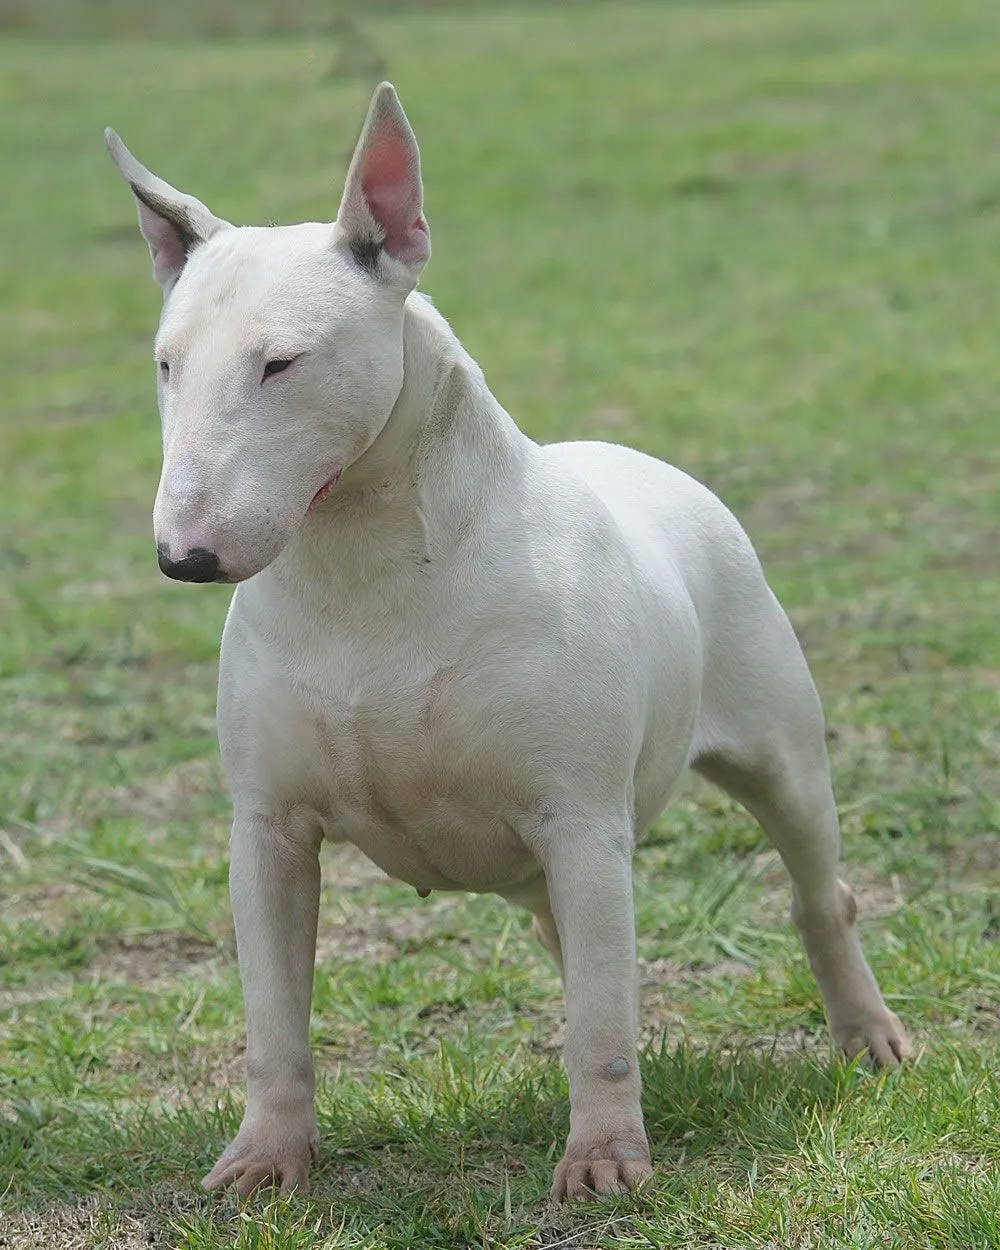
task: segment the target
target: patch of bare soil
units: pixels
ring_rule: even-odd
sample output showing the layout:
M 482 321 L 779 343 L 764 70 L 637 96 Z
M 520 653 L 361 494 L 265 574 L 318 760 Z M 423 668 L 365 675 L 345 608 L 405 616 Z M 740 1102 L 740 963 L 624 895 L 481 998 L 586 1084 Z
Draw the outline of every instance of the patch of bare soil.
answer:
M 44 986 L 35 985 L 30 988 L 0 989 L 0 1014 L 18 1006 L 19 1007 L 49 999 L 62 997 L 72 985 L 73 978 L 65 973 L 46 982 Z
M 724 1044 L 719 1048 L 724 1052 L 740 1053 L 750 1050 L 769 1053 L 781 1056 L 797 1053 L 820 1054 L 828 1054 L 831 1049 L 831 1040 L 826 1030 L 811 1030 L 802 1025 L 794 1025 L 778 1033 L 762 1035 L 756 1038 L 748 1039 L 740 1035 L 731 1046 Z
M 50 926 L 60 919 L 64 919 L 73 906 L 93 898 L 92 890 L 80 883 L 64 880 L 57 880 L 27 885 L 20 885 L 3 898 L 4 917 L 9 922 L 44 919 Z
M 1000 1004 L 994 1001 L 986 1001 L 977 1002 L 974 1008 L 975 1014 L 971 1025 L 977 1033 L 993 1033 L 1000 1030 Z
M 146 780 L 140 785 L 119 786 L 102 793 L 101 800 L 103 806 L 154 824 L 160 824 L 183 817 L 198 799 L 207 793 L 220 793 L 225 789 L 218 757 L 214 753 L 209 756 L 194 758 L 177 765 L 161 776 Z
M 110 1071 L 124 1073 L 136 1078 L 139 1088 L 147 1092 L 138 1094 L 138 1101 L 145 1107 L 177 1109 L 194 1105 L 201 1107 L 212 1104 L 227 1091 L 235 1091 L 242 1096 L 245 1085 L 245 1052 L 243 1025 L 241 1020 L 233 1026 L 233 1036 L 231 1041 L 168 1050 L 160 1054 L 120 1051 L 107 1056 L 106 1065 Z
M 208 970 L 218 964 L 219 952 L 215 945 L 193 935 L 177 930 L 131 935 L 119 935 L 101 941 L 98 955 L 92 960 L 88 972 L 93 979 L 107 979 L 141 985 L 145 988 L 156 988 L 170 983 L 179 975 Z
M 953 846 L 951 856 L 957 866 L 966 871 L 971 871 L 979 875 L 990 874 L 1000 872 L 1000 836 L 994 833 L 986 833 L 970 838 L 963 838 Z
M 648 959 L 639 958 L 640 980 L 642 987 L 657 987 L 681 984 L 690 985 L 721 977 L 745 976 L 750 970 L 746 963 L 733 959 L 725 959 L 712 963 L 685 964 L 664 958 Z
M 96 1201 L 77 1206 L 60 1206 L 37 1212 L 29 1212 L 6 1217 L 4 1231 L 0 1233 L 0 1246 L 5 1250 L 86 1250 L 96 1244 L 99 1237 L 118 1250 L 146 1250 L 157 1243 L 157 1234 L 144 1217 L 119 1216 L 111 1230 L 101 1215 Z
M 667 959 L 639 959 L 641 995 L 640 1030 L 640 1046 L 655 1046 L 659 1044 L 664 1033 L 675 1030 L 685 1034 L 690 1023 L 686 1012 L 681 1005 L 692 994 L 703 990 L 710 994 L 713 982 L 725 978 L 741 977 L 749 974 L 751 969 L 739 960 L 723 959 L 714 963 L 684 964 Z
M 82 978 L 89 980 L 109 980 L 154 990 L 168 987 L 174 983 L 178 975 L 207 974 L 219 966 L 220 952 L 215 945 L 183 932 L 168 931 L 133 935 L 117 935 L 101 940 L 97 954 L 86 968 L 74 974 L 61 972 L 44 981 L 22 988 L 0 989 L 0 1011 L 63 996 Z
M 900 910 L 906 904 L 906 887 L 897 874 L 881 874 L 871 867 L 856 865 L 852 870 L 849 865 L 844 875 L 853 889 L 858 911 L 858 921 L 863 924 L 889 916 Z
M 414 890 L 411 903 L 399 910 L 388 911 L 379 907 L 367 897 L 351 896 L 357 887 L 388 882 L 392 880 L 376 865 L 352 845 L 342 844 L 325 849 L 323 856 L 323 874 L 327 885 L 321 910 L 317 943 L 317 964 L 332 959 L 366 959 L 376 963 L 399 957 L 400 947 L 420 940 L 430 931 L 432 919 L 455 906 L 456 896 L 440 892 L 421 899 Z
M 75 1204 L 54 1204 L 44 1209 L 5 1215 L 0 1227 L 0 1250 L 87 1250 L 96 1245 L 112 1247 L 116 1250 L 143 1250 L 172 1244 L 168 1220 L 198 1210 L 202 1200 L 197 1194 L 160 1187 L 148 1195 L 150 1211 L 117 1211 L 112 1216 L 98 1198 L 85 1199 Z

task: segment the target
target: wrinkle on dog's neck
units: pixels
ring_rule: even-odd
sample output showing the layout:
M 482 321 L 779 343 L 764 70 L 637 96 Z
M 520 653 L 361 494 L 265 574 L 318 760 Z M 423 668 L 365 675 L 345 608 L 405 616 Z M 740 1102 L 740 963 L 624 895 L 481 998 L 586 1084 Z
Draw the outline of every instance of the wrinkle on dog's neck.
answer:
M 368 450 L 345 472 L 340 484 L 306 522 L 312 539 L 328 549 L 339 565 L 349 554 L 342 545 L 355 539 L 369 554 L 362 562 L 370 569 L 379 549 L 390 567 L 397 559 L 428 562 L 443 557 L 464 538 L 495 492 L 515 472 L 528 441 L 489 390 L 480 369 L 430 302 L 415 294 L 407 302 L 404 319 L 404 371 L 402 387 L 389 419 Z
M 341 493 L 346 497 L 353 490 L 373 490 L 390 496 L 415 486 L 426 488 L 425 471 L 433 475 L 438 459 L 467 445 L 469 452 L 493 450 L 493 459 L 505 447 L 523 438 L 487 387 L 481 370 L 428 299 L 414 292 L 405 304 L 403 335 L 404 368 L 401 390 L 388 420 L 368 450 L 344 474 Z

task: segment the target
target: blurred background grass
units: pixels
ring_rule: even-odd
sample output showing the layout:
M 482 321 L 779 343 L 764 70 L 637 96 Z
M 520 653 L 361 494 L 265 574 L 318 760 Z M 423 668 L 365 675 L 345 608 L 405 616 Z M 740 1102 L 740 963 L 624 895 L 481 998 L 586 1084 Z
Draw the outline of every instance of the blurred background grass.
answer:
M 367 17 L 443 12 L 468 13 L 498 7 L 492 0 L 267 0 L 183 0 L 170 4 L 137 2 L 129 0 L 0 0 L 0 30 L 52 39 L 175 38 L 186 40 L 238 37 L 323 36 L 342 33 L 346 27 Z
M 238 223 L 330 218 L 374 82 L 395 82 L 421 142 L 434 255 L 423 282 L 525 430 L 537 438 L 612 437 L 671 460 L 708 482 L 745 522 L 805 644 L 829 717 L 849 874 L 860 888 L 867 943 L 892 1003 L 935 1059 L 909 1073 L 906 1097 L 886 1087 L 865 1112 L 865 1095 L 828 1093 L 803 1136 L 772 1158 L 775 1201 L 787 1204 L 786 1245 L 862 1244 L 863 1207 L 897 1220 L 902 1244 L 989 1245 L 975 1229 L 985 1190 L 950 1183 L 916 1124 L 920 1105 L 951 1108 L 948 1130 L 965 1176 L 992 1174 L 996 1089 L 988 1083 L 1000 1046 L 1000 7 L 972 0 L 732 0 L 732 3 L 362 5 L 0 1 L 0 1161 L 10 1165 L 17 1205 L 30 1210 L 93 1189 L 105 1223 L 140 1208 L 156 1237 L 172 1238 L 154 1207 L 204 1169 L 237 1110 L 214 1115 L 220 1088 L 238 1086 L 242 1019 L 225 894 L 228 803 L 214 761 L 215 656 L 228 592 L 168 584 L 157 573 L 149 518 L 160 463 L 150 350 L 160 300 L 127 193 L 102 150 L 101 128 L 114 124 L 145 164 Z M 501 1103 L 505 1081 L 552 1088 L 560 1006 L 553 978 L 518 920 L 493 900 L 434 897 L 425 904 L 337 856 L 328 858 L 314 1039 L 331 1081 L 390 1072 L 403 1105 L 442 1102 L 441 1159 L 420 1156 L 419 1134 L 399 1149 L 415 1193 L 375 1198 L 340 1160 L 318 1203 L 353 1194 L 350 1217 L 379 1245 L 378 1222 L 419 1206 L 424 1240 L 398 1244 L 457 1244 L 454 1219 L 467 1208 L 494 1234 L 527 1244 L 549 1165 L 550 1130 L 527 1113 L 512 1127 L 463 1131 L 433 1057 L 443 1037 L 488 1074 L 484 1104 Z M 739 1124 L 713 1126 L 693 1147 L 670 1109 L 671 1082 L 688 1081 L 695 1102 L 727 1087 L 751 1102 L 786 1052 L 823 1047 L 817 1000 L 785 915 L 788 893 L 773 854 L 733 804 L 699 786 L 686 788 L 637 857 L 637 899 L 647 1004 L 647 1103 L 655 1156 L 676 1166 L 662 1193 L 681 1234 L 740 1245 L 766 1219 Z M 852 1133 L 875 1143 L 836 1170 L 811 1166 L 836 1103 Z M 320 1113 L 331 1144 L 350 1098 L 331 1086 Z M 479 1179 L 454 1174 L 452 1145 L 494 1160 Z M 885 1199 L 879 1167 L 914 1168 Z M 515 1216 L 498 1215 L 489 1196 L 511 1183 Z M 176 1143 L 157 1161 L 152 1139 L 164 1133 Z M 686 1036 L 703 1059 L 672 1054 Z

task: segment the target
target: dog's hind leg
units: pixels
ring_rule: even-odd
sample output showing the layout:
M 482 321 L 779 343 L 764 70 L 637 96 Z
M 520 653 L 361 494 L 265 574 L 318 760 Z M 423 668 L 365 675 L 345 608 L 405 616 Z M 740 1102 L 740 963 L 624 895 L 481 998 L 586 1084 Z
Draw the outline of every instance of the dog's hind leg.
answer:
M 532 930 L 534 935 L 549 954 L 561 978 L 565 983 L 565 970 L 560 937 L 547 892 L 531 899 L 528 904 L 533 914 Z
M 691 767 L 736 798 L 760 823 L 778 850 L 793 882 L 792 918 L 801 935 L 811 969 L 819 985 L 833 1037 L 849 1057 L 867 1049 L 875 1065 L 894 1066 L 907 1054 L 908 1042 L 899 1020 L 888 1010 L 862 952 L 855 923 L 856 905 L 851 889 L 836 877 L 840 852 L 839 820 L 831 785 L 823 716 L 816 691 L 792 628 L 776 601 L 769 595 L 760 613 L 741 625 L 739 640 L 732 638 L 708 685 Z

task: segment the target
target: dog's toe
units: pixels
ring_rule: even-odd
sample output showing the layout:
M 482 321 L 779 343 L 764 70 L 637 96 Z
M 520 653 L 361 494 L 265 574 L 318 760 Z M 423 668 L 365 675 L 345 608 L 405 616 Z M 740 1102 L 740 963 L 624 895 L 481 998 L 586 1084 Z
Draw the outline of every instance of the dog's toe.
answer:
M 618 1139 L 614 1137 L 592 1144 L 589 1149 L 580 1143 L 569 1142 L 565 1156 L 556 1168 L 551 1195 L 558 1202 L 568 1199 L 600 1197 L 623 1194 L 636 1188 L 652 1174 L 652 1167 L 644 1133 L 640 1131 Z
M 624 1194 L 636 1188 L 651 1175 L 652 1169 L 649 1162 L 608 1159 L 593 1159 L 570 1164 L 562 1163 L 557 1169 L 553 1185 L 553 1196 L 556 1201 L 571 1199 L 601 1197 Z
M 201 1182 L 202 1188 L 213 1189 L 231 1186 L 243 1198 L 262 1186 L 277 1186 L 283 1193 L 307 1191 L 309 1167 L 318 1152 L 314 1133 L 304 1133 L 299 1137 L 284 1136 L 279 1140 L 269 1142 L 262 1137 L 241 1131 Z
M 884 1009 L 868 1019 L 835 1029 L 836 1039 L 848 1059 L 866 1052 L 874 1068 L 897 1068 L 910 1054 L 910 1042 L 900 1020 L 892 1013 Z
M 223 1158 L 201 1181 L 202 1188 L 211 1189 L 231 1186 L 240 1197 L 246 1197 L 259 1188 L 267 1186 L 277 1186 L 284 1193 L 295 1191 L 302 1193 L 308 1189 L 308 1165 L 299 1160 L 276 1160 L 252 1158 L 229 1162 Z

